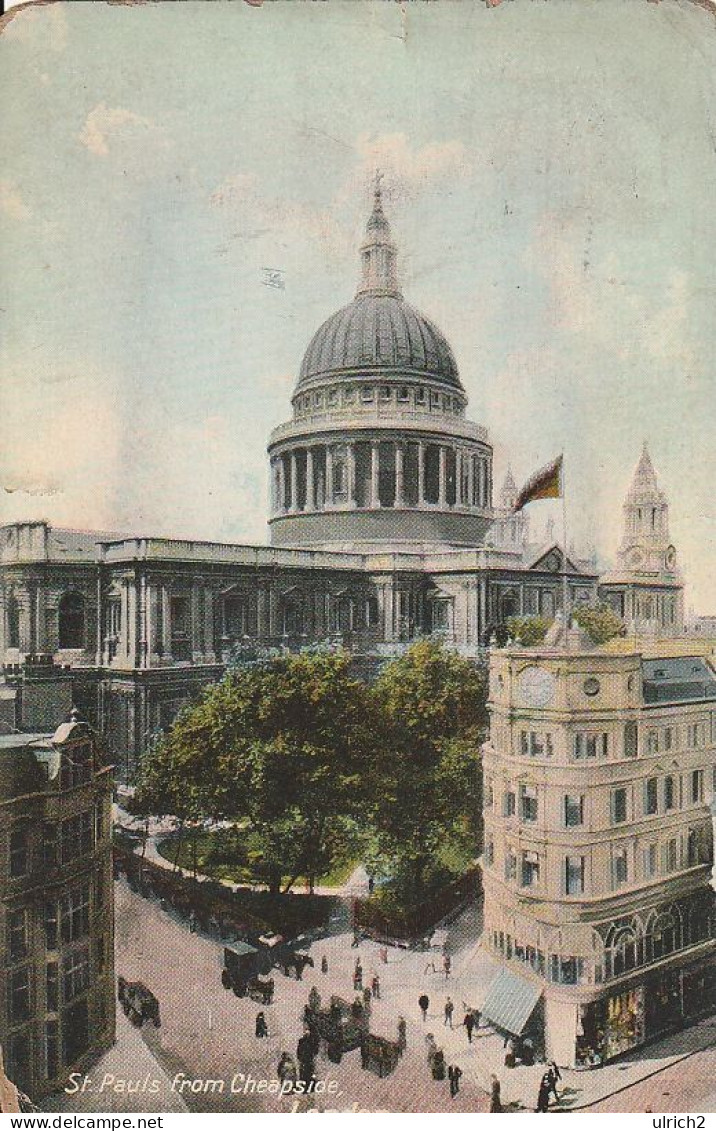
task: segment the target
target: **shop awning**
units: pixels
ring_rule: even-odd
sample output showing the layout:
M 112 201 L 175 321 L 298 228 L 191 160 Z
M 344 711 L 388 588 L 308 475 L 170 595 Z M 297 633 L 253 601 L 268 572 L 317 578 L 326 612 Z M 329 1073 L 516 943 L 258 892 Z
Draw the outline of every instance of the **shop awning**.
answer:
M 519 976 L 510 971 L 501 971 L 489 987 L 482 1011 L 483 1016 L 499 1028 L 514 1035 L 521 1035 L 541 996 L 542 990 L 541 986 Z

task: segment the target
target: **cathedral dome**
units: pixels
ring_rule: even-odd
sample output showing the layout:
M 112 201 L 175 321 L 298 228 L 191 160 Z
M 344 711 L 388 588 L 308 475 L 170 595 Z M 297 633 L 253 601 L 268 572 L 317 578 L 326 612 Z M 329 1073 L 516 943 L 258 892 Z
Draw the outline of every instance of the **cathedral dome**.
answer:
M 300 391 L 316 379 L 331 376 L 376 376 L 376 371 L 422 377 L 462 391 L 456 363 L 448 342 L 436 326 L 412 306 L 395 294 L 358 293 L 355 300 L 329 317 L 315 333 L 304 355 L 296 391 Z
M 392 241 L 390 226 L 383 210 L 380 189 L 377 185 L 371 216 L 367 224 L 365 239 L 360 251 L 362 272 L 361 284 L 353 301 L 329 317 L 315 333 L 304 355 L 295 392 L 302 392 L 327 378 L 373 379 L 377 376 L 389 378 L 417 377 L 463 392 L 454 355 L 445 337 L 432 322 L 404 300 L 398 285 L 396 269 L 396 248 Z

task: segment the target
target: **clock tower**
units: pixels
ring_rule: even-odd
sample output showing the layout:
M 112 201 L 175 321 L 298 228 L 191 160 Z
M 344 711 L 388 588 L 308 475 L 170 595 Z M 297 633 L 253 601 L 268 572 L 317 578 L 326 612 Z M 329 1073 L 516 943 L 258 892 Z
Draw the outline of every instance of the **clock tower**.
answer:
M 618 614 L 624 619 L 629 632 L 661 636 L 679 636 L 683 630 L 683 584 L 677 565 L 677 555 L 669 534 L 669 507 L 665 494 L 659 489 L 656 473 L 645 443 L 624 504 L 624 530 L 618 554 L 616 570 L 603 578 L 600 589 Z

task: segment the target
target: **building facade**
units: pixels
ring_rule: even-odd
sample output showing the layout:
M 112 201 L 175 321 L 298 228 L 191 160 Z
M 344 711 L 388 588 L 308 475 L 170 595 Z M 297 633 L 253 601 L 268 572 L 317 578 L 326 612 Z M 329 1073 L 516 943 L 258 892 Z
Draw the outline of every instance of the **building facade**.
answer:
M 570 649 L 495 649 L 490 657 L 490 738 L 484 749 L 484 836 L 485 944 L 503 967 L 501 981 L 484 1007 L 487 1015 L 510 1031 L 533 1029 L 548 1058 L 566 1066 L 600 1065 L 716 1006 L 716 921 L 712 886 L 713 826 L 711 802 L 716 784 L 716 676 L 712 662 L 701 656 L 674 656 L 585 649 L 578 638 Z M 507 1017 L 508 1002 L 519 1002 L 518 1026 Z
M 329 641 L 350 651 L 366 671 L 426 634 L 481 660 L 486 644 L 510 616 L 537 614 L 550 619 L 561 608 L 563 551 L 550 535 L 541 545 L 530 541 L 526 515 L 510 513 L 517 492 L 510 474 L 494 507 L 492 448 L 486 428 L 466 418 L 467 399 L 451 348 L 440 330 L 402 298 L 391 231 L 377 190 L 360 253 L 361 275 L 355 299 L 323 322 L 306 349 L 293 395 L 291 420 L 275 429 L 268 444 L 271 491 L 270 546 L 250 546 L 54 528 L 44 521 L 0 526 L 0 727 L 44 730 L 72 700 L 107 742 L 120 779 L 131 780 L 149 737 L 170 724 L 180 707 L 223 673 L 232 655 Z M 568 553 L 567 568 L 570 603 L 595 599 L 599 582 L 595 564 Z M 632 582 L 610 580 L 609 598 L 627 607 Z M 672 574 L 667 596 L 678 603 L 680 581 Z M 659 537 L 667 537 L 661 502 Z M 663 581 L 649 576 L 652 589 Z
M 104 762 L 93 731 L 74 714 L 52 734 L 0 735 L 0 960 L 2 967 L 0 1002 L 0 1041 L 9 1078 L 32 1098 L 63 1086 L 70 1072 L 81 1069 L 114 1041 L 114 987 L 113 892 L 111 854 L 111 767 Z

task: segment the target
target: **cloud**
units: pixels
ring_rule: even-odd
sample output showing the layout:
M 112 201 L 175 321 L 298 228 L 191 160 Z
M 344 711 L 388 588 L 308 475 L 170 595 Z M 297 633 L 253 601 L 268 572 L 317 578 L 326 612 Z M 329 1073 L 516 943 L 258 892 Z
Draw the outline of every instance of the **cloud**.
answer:
M 89 113 L 79 137 L 82 144 L 92 153 L 98 156 L 105 156 L 109 154 L 109 140 L 116 135 L 124 133 L 128 128 L 146 130 L 153 127 L 153 122 L 130 110 L 119 107 L 109 107 L 102 101 Z
M 13 182 L 3 179 L 0 183 L 0 211 L 11 219 L 22 221 L 29 219 L 31 215 L 31 211 Z
M 374 178 L 377 169 L 385 175 L 384 189 L 387 199 L 411 200 L 423 190 L 430 189 L 448 179 L 454 180 L 468 176 L 472 173 L 472 161 L 464 144 L 456 139 L 428 143 L 422 146 L 412 146 L 404 133 L 373 135 L 365 133 L 358 136 L 354 146 L 358 160 L 346 181 L 337 194 L 335 205 L 339 206 L 352 203 L 365 193 L 366 187 Z
M 45 47 L 59 54 L 65 50 L 68 38 L 67 19 L 64 3 L 52 3 L 45 5 L 29 5 L 14 12 L 8 12 L 2 32 L 3 39 L 7 42 L 31 43 L 35 49 Z

